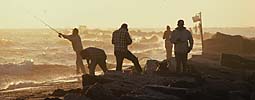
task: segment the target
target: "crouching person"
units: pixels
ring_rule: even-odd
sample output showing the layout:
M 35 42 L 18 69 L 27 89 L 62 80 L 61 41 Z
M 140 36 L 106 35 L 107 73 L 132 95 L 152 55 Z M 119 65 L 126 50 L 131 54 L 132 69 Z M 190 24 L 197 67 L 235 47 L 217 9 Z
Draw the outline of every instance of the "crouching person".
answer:
M 80 54 L 82 58 L 82 59 L 86 59 L 88 66 L 89 70 L 89 74 L 91 75 L 95 75 L 95 71 L 96 65 L 99 65 L 103 71 L 104 73 L 108 71 L 107 67 L 106 66 L 106 59 L 107 57 L 104 51 L 104 50 L 97 48 L 93 47 L 89 47 L 85 49 L 80 52 Z

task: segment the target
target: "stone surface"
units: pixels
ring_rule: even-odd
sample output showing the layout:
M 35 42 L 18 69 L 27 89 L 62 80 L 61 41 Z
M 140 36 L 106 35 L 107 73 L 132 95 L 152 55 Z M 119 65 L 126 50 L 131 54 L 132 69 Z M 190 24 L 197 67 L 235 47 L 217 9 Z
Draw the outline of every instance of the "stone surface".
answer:
M 89 87 L 85 94 L 87 94 L 85 95 L 93 100 L 116 100 L 116 98 L 112 95 L 111 91 L 103 87 L 103 85 L 99 83 L 95 83 L 95 84 Z
M 81 95 L 73 93 L 70 93 L 64 96 L 64 100 L 92 100 L 84 95 Z
M 82 86 L 84 87 L 95 84 L 96 83 L 101 83 L 102 84 L 112 82 L 112 80 L 105 78 L 104 78 L 100 76 L 94 76 L 87 74 L 86 74 L 82 76 Z
M 60 97 L 66 95 L 66 91 L 65 91 L 62 89 L 58 89 L 56 90 L 50 95 L 55 96 L 56 96 Z
M 43 100 L 61 100 L 63 99 L 55 98 L 46 98 Z

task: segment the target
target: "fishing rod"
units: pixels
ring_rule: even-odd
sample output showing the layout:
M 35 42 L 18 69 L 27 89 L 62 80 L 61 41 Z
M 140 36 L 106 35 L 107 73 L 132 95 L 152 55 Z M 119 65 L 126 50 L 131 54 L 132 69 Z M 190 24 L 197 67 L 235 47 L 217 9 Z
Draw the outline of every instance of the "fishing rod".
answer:
M 57 36 L 60 38 L 62 38 L 60 34 L 62 34 L 56 30 L 56 29 L 52 27 L 44 21 L 38 17 L 37 16 L 33 16 L 33 17 L 42 23 L 49 28 L 60 35 Z

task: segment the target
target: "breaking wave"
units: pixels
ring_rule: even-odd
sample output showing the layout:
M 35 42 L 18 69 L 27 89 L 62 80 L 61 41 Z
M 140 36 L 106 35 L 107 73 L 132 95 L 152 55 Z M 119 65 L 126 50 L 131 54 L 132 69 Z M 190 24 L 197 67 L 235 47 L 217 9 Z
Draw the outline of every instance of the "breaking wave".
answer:
M 6 64 L 1 64 L 0 67 L 0 89 L 4 89 L 17 88 L 24 86 L 30 85 L 32 84 L 41 83 L 58 79 L 66 78 L 67 77 L 71 77 L 75 75 L 75 71 L 74 67 L 69 66 L 57 65 L 49 65 L 45 64 L 39 65 L 34 64 L 32 60 L 26 60 L 22 62 L 17 64 L 12 63 Z

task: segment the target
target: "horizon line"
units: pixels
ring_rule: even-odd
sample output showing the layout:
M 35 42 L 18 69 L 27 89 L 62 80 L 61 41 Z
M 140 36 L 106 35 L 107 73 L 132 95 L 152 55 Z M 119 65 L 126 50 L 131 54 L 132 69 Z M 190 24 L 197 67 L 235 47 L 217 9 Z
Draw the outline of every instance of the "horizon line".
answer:
M 211 27 L 211 26 L 209 27 L 202 27 L 205 28 L 255 28 L 255 26 L 217 26 Z M 46 27 L 23 27 L 19 28 L 13 27 L 15 28 L 0 28 L 0 30 L 11 29 L 49 29 Z M 132 28 L 128 28 L 131 29 L 163 29 L 166 27 L 130 27 Z M 102 28 L 98 27 L 88 27 L 87 25 L 87 29 L 115 29 L 119 27 L 100 27 Z M 56 29 L 63 29 L 76 28 L 80 28 L 78 27 L 56 27 Z M 83 26 L 85 25 L 81 25 L 79 26 Z

